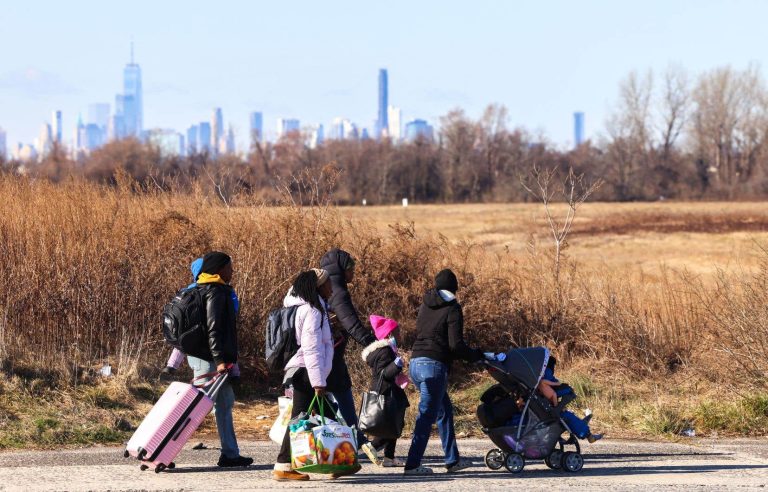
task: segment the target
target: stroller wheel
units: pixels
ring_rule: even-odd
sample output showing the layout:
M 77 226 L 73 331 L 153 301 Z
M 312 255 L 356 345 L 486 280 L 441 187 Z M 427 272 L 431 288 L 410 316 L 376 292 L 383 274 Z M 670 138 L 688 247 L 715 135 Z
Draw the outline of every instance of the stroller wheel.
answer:
M 510 472 L 515 474 L 520 473 L 523 469 L 525 465 L 525 461 L 522 455 L 515 453 L 513 453 L 506 456 L 504 463 L 505 468 Z
M 550 455 L 544 458 L 544 461 L 547 467 L 554 470 L 558 470 L 562 468 L 562 458 L 563 452 L 559 449 L 554 449 Z
M 487 467 L 492 470 L 499 470 L 504 464 L 505 457 L 503 452 L 499 449 L 491 449 L 486 455 L 484 460 Z
M 584 459 L 580 453 L 572 452 L 571 451 L 563 453 L 561 461 L 561 465 L 564 470 L 570 472 L 578 472 L 582 470 L 584 463 Z

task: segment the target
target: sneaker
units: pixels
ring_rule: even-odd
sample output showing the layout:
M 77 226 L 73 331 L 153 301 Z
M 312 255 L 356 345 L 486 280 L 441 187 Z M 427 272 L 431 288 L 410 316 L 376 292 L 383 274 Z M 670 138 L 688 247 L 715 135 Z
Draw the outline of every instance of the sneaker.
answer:
M 374 447 L 370 442 L 362 444 L 361 449 L 366 455 L 372 463 L 380 466 L 382 465 L 382 461 L 378 456 L 377 450 Z
M 227 468 L 232 467 L 247 467 L 253 463 L 253 459 L 248 457 L 239 456 L 235 458 L 229 458 L 222 454 L 219 459 L 217 464 L 219 467 L 223 467 Z
M 404 475 L 428 475 L 433 474 L 433 469 L 421 465 L 411 469 L 404 469 Z
M 603 434 L 589 434 L 591 435 L 587 436 L 587 440 L 589 443 L 593 443 L 603 438 Z
M 472 463 L 468 460 L 461 459 L 455 463 L 450 465 L 446 465 L 447 473 L 454 473 L 463 470 L 472 466 Z
M 391 458 L 385 457 L 382 461 L 382 465 L 380 466 L 387 467 L 402 467 L 406 466 L 404 461 L 397 458 Z
M 334 473 L 330 475 L 330 479 L 333 480 L 337 479 L 343 476 L 346 476 L 354 474 L 361 470 L 362 466 L 358 464 L 353 468 L 348 471 L 336 473 Z
M 277 470 L 273 470 L 273 480 L 280 481 L 306 481 L 310 479 L 309 475 L 303 474 L 298 472 L 294 470 L 285 471 Z

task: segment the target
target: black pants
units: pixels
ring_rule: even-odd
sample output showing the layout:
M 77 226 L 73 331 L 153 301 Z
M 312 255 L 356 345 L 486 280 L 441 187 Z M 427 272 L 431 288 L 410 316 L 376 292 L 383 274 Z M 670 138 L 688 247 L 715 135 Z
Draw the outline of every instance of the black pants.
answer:
M 300 368 L 294 375 L 292 379 L 293 387 L 293 405 L 291 414 L 291 418 L 294 418 L 302 412 L 306 411 L 315 395 L 315 392 L 311 385 L 306 368 Z M 291 463 L 290 432 L 287 428 L 284 437 L 277 459 L 277 463 Z
M 394 459 L 397 439 L 386 439 L 376 438 L 372 440 L 372 444 L 379 453 L 383 448 L 384 452 L 384 456 L 387 458 Z

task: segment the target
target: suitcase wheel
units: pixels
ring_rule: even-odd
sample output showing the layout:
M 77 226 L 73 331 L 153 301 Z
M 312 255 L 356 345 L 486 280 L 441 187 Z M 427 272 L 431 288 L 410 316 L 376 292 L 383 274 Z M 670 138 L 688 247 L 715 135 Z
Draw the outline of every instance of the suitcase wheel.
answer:
M 123 454 L 124 458 L 128 458 L 130 455 L 131 454 L 127 451 L 129 450 L 125 450 Z
M 162 464 L 160 464 L 155 467 L 155 473 L 159 473 L 165 470 L 166 469 L 166 465 Z
M 147 470 L 149 468 L 146 464 L 142 464 L 141 466 L 140 464 L 140 470 L 143 471 Z
M 169 463 L 169 464 L 167 468 L 170 469 L 174 469 L 176 466 L 177 465 L 173 462 Z

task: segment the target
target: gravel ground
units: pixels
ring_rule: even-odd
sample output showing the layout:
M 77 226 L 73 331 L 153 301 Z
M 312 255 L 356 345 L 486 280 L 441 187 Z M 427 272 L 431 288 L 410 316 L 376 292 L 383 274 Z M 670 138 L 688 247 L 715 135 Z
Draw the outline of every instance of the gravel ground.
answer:
M 248 469 L 222 470 L 214 466 L 219 454 L 212 441 L 205 441 L 211 449 L 193 450 L 189 447 L 178 457 L 176 469 L 158 474 L 139 471 L 136 460 L 122 458 L 122 448 L 98 447 L 78 450 L 18 452 L 0 452 L 0 491 L 61 490 L 269 490 L 285 488 L 323 489 L 334 487 L 349 490 L 386 490 L 392 486 L 407 490 L 495 490 L 518 485 L 533 490 L 573 489 L 640 490 L 667 488 L 704 490 L 713 489 L 765 490 L 768 479 L 768 439 L 712 440 L 692 440 L 686 444 L 611 440 L 607 439 L 592 445 L 585 444 L 585 468 L 580 474 L 569 474 L 548 470 L 542 462 L 530 462 L 519 476 L 503 471 L 491 471 L 484 466 L 482 458 L 491 447 L 490 441 L 482 439 L 464 439 L 458 443 L 463 456 L 473 461 L 473 466 L 456 474 L 443 474 L 439 439 L 432 439 L 424 464 L 435 467 L 436 474 L 431 477 L 404 477 L 400 469 L 383 469 L 364 462 L 363 470 L 355 476 L 330 481 L 316 474 L 311 481 L 299 484 L 275 482 L 270 479 L 273 459 L 277 452 L 277 445 L 264 441 L 241 443 L 242 453 L 255 458 L 255 464 Z M 398 446 L 399 455 L 406 453 L 409 442 L 403 439 Z

